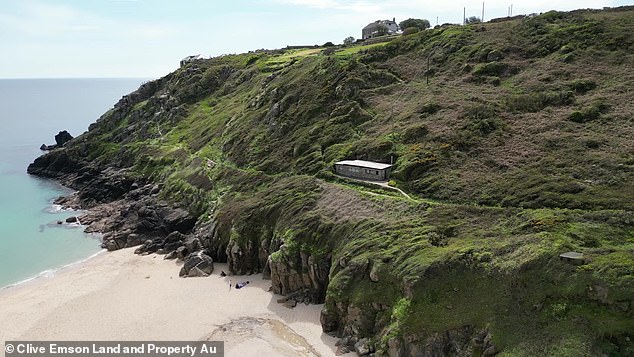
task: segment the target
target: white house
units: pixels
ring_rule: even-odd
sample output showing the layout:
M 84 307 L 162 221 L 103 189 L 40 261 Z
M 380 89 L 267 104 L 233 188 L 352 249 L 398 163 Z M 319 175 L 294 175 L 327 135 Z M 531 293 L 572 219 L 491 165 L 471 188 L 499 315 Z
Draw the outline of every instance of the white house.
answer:
M 180 62 L 180 66 L 182 67 L 188 63 L 195 61 L 201 58 L 201 55 L 193 55 L 183 58 Z
M 363 28 L 362 33 L 362 39 L 365 39 L 377 37 L 385 35 L 395 34 L 399 31 L 399 27 L 394 18 L 391 20 L 378 20 L 374 22 L 369 24 Z

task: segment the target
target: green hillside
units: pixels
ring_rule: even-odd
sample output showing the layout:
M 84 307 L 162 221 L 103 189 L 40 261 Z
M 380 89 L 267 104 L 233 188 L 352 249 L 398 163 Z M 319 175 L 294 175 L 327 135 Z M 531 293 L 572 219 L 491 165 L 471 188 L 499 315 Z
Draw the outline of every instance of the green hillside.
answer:
M 116 170 L 130 182 L 161 183 L 160 199 L 188 209 L 199 220 L 194 231 L 215 260 L 228 260 L 233 273 L 264 272 L 271 275 L 274 292 L 289 294 L 298 292 L 314 303 L 326 302 L 321 325 L 351 345 L 364 337 L 377 355 L 624 356 L 634 354 L 634 80 L 634 6 L 602 11 L 549 12 L 535 17 L 464 26 L 446 26 L 376 43 L 332 48 L 262 51 L 195 61 L 123 98 L 83 135 L 43 159 L 46 170 L 34 173 L 63 178 L 74 188 L 85 189 L 80 173 Z M 392 184 L 411 195 L 411 200 L 393 191 L 340 179 L 331 172 L 334 161 L 355 158 L 395 163 Z M 582 252 L 587 260 L 579 266 L 560 261 L 559 254 L 570 251 Z M 104 200 L 83 198 L 86 205 L 101 204 Z

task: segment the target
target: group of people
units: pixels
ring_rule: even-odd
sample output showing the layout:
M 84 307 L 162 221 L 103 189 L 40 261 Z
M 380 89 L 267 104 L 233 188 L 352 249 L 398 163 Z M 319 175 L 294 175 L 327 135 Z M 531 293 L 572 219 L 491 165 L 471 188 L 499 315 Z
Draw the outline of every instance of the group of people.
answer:
M 250 283 L 250 281 L 245 281 L 237 283 L 236 282 L 235 287 L 236 289 L 240 289 L 244 287 Z M 232 283 L 231 279 L 228 279 L 229 287 L 229 291 L 230 291 L 232 287 Z M 228 275 L 223 271 L 221 271 L 220 276 L 223 277 L 227 277 Z

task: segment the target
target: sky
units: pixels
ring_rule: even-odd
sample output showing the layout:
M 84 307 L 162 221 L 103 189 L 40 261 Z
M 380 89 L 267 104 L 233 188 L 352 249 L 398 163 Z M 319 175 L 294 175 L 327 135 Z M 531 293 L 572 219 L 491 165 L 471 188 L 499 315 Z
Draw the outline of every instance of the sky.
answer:
M 53 0 L 0 0 L 0 78 L 158 78 L 178 68 L 180 59 L 189 55 L 217 56 L 223 54 L 240 53 L 263 48 L 271 49 L 294 45 L 313 45 L 327 42 L 340 43 L 348 36 L 359 37 L 364 26 L 375 20 L 396 18 L 397 22 L 410 18 L 426 18 L 432 23 L 461 23 L 464 7 L 468 16 L 481 16 L 482 1 L 464 0 L 422 1 L 404 0 Z M 597 8 L 634 5 L 634 0 L 485 0 L 485 20 L 506 16 L 512 3 L 514 15 L 583 8 Z

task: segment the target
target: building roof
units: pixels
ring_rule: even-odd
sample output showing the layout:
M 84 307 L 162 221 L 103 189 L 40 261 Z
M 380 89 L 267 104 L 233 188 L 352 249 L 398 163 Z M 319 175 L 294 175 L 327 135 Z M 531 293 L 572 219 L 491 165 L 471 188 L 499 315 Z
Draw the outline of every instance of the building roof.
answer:
M 583 254 L 578 252 L 567 252 L 559 255 L 560 258 L 575 259 L 583 259 Z
M 382 170 L 393 166 L 394 165 L 361 160 L 343 160 L 345 161 L 340 161 L 335 163 L 335 165 L 344 165 L 360 167 Z
M 384 24 L 377 21 L 369 24 L 363 28 L 365 30 L 379 28 L 384 28 L 388 29 L 388 27 Z
M 183 61 L 189 61 L 198 59 L 202 56 L 200 54 L 198 55 L 191 55 L 184 58 L 183 57 Z

